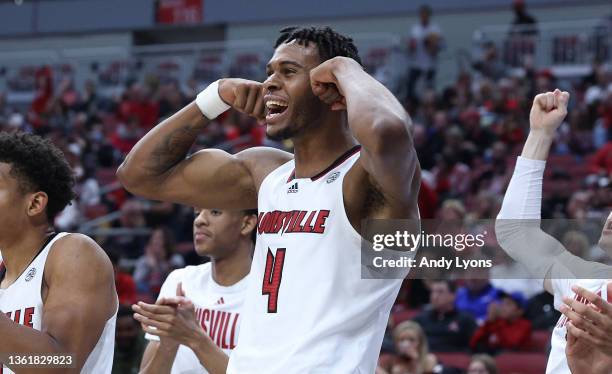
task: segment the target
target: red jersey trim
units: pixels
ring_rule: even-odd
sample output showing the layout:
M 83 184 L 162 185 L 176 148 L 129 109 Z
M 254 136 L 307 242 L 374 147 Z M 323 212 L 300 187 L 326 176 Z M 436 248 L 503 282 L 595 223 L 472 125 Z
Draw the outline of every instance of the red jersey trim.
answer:
M 361 149 L 361 145 L 356 145 L 344 153 L 329 166 L 321 172 L 310 178 L 313 182 L 319 179 L 325 175 L 330 171 L 342 164 Z M 294 168 L 286 182 L 287 184 L 295 179 L 295 169 Z

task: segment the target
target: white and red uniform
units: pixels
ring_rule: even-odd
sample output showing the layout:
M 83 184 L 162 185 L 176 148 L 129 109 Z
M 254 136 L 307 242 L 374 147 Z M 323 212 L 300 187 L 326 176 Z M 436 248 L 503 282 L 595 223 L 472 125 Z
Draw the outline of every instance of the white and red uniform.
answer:
M 46 261 L 54 243 L 69 233 L 59 233 L 49 241 L 15 282 L 5 289 L 0 289 L 0 312 L 4 313 L 15 322 L 38 330 L 42 329 L 42 318 L 44 311 L 44 307 L 41 294 L 43 277 Z M 93 350 L 88 357 L 81 371 L 84 374 L 111 373 L 114 351 L 116 314 L 106 322 L 104 329 Z M 14 372 L 0 364 L 0 374 L 11 374 Z
M 551 279 L 552 286 L 554 291 L 554 307 L 558 310 L 563 303 L 562 297 L 572 297 L 584 303 L 588 303 L 587 299 L 580 299 L 571 289 L 572 285 L 577 285 L 597 294 L 605 300 L 612 302 L 611 295 L 608 295 L 607 288 L 609 281 L 600 279 Z M 551 350 L 547 365 L 546 374 L 566 374 L 570 372 L 565 352 L 567 342 L 566 339 L 567 330 L 566 326 L 568 319 L 562 314 L 553 331 L 551 341 Z
M 190 266 L 176 270 L 169 274 L 161 289 L 159 297 L 176 297 L 177 284 L 182 281 L 182 288 L 187 298 L 191 299 L 196 309 L 196 318 L 204 330 L 211 338 L 228 356 L 236 345 L 240 328 L 240 315 L 244 300 L 248 276 L 231 286 L 227 287 L 217 284 L 212 277 L 212 267 L 211 262 L 196 266 Z M 190 348 L 180 345 L 171 370 L 171 374 L 207 373 L 206 369 L 201 365 L 197 357 Z M 157 336 L 146 333 L 145 337 L 149 340 L 160 340 Z
M 361 238 L 351 225 L 345 211 L 342 187 L 344 177 L 359 157 L 358 146 L 344 155 L 330 167 L 313 178 L 294 179 L 294 161 L 290 161 L 276 169 L 265 178 L 260 187 L 258 201 L 259 218 L 257 243 L 252 264 L 238 345 L 230 357 L 227 373 L 235 374 L 366 373 L 374 372 L 390 310 L 400 288 L 402 279 L 362 279 L 360 254 Z

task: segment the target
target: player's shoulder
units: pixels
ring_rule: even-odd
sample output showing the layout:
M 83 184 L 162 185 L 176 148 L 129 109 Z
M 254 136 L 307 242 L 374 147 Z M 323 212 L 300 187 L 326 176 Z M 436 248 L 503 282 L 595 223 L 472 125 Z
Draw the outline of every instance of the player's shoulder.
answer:
M 112 267 L 109 259 L 105 252 L 98 244 L 98 243 L 88 236 L 80 233 L 66 233 L 53 242 L 48 258 L 52 261 L 61 261 L 64 267 L 72 263 L 78 264 L 85 262 L 89 263 L 93 262 L 97 263 L 102 262 Z
M 190 265 L 183 268 L 177 269 L 172 271 L 167 277 L 167 281 L 175 283 L 182 282 L 188 282 L 202 277 L 206 277 L 210 274 L 212 270 L 211 264 L 212 263 L 208 262 L 203 264 L 197 265 Z
M 246 149 L 236 154 L 236 158 L 245 164 L 246 167 L 250 170 L 257 185 L 259 186 L 265 177 L 280 166 L 285 164 L 294 158 L 293 154 L 276 148 L 261 146 L 263 147 L 254 147 Z
M 113 280 L 113 269 L 112 264 L 109 258 L 102 248 L 91 238 L 83 234 L 77 233 L 67 233 L 54 241 L 51 246 L 45 266 L 45 278 L 47 281 L 57 278 L 75 280 L 93 284 L 103 283 Z

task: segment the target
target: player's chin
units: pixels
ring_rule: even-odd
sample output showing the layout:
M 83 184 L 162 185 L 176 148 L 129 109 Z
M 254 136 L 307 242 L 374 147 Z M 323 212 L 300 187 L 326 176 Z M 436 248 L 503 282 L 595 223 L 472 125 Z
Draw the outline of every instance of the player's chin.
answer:
M 211 244 L 209 241 L 203 242 L 205 241 L 194 241 L 194 248 L 196 252 L 199 256 L 208 256 L 212 253 L 213 249 Z
M 266 128 L 266 134 L 269 139 L 276 141 L 281 141 L 290 138 L 293 132 L 290 126 L 291 126 L 289 121 L 283 123 L 279 123 L 272 125 L 268 124 Z

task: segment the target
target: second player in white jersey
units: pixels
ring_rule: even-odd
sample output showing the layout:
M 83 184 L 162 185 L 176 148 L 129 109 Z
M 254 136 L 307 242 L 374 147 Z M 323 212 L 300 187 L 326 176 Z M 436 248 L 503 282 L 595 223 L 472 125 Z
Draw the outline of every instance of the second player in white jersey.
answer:
M 359 157 L 359 147 L 355 147 L 327 170 L 312 178 L 292 179 L 294 162 L 290 161 L 273 172 L 263 181 L 259 194 L 258 236 L 247 293 L 240 343 L 230 358 L 228 373 L 258 373 L 257 368 L 265 367 L 267 373 L 372 373 L 375 368 L 389 312 L 401 285 L 401 279 L 383 280 L 362 279 L 360 257 L 361 237 L 353 228 L 348 220 L 344 207 L 342 188 L 344 177 Z
M 44 271 L 47 258 L 55 242 L 68 234 L 64 233 L 59 233 L 50 240 L 17 280 L 6 289 L 0 289 L 0 311 L 17 323 L 38 330 L 42 330 L 42 318 L 44 307 L 41 292 Z M 112 368 L 114 349 L 116 315 L 113 315 L 106 323 L 102 333 L 94 349 L 90 354 L 81 370 L 82 374 L 110 373 Z M 0 374 L 13 374 L 11 370 L 0 363 Z M 71 357 L 63 360 L 72 360 L 75 358 Z
M 82 234 L 54 234 L 53 219 L 75 198 L 73 173 L 62 152 L 49 141 L 33 134 L 0 132 L 0 353 L 16 355 L 12 357 L 0 357 L 0 372 L 23 372 L 28 370 L 18 364 L 34 364 L 34 371 L 56 365 L 60 367 L 56 372 L 111 373 L 114 350 L 115 321 L 119 303 L 115 287 L 112 265 L 107 255 L 94 240 Z
M 241 311 L 245 295 L 245 290 L 248 276 L 233 285 L 226 287 L 217 284 L 212 277 L 211 262 L 196 266 L 191 266 L 173 271 L 168 277 L 162 286 L 159 297 L 175 297 L 178 283 L 180 282 L 187 298 L 190 298 L 195 306 L 195 311 L 197 322 L 223 352 L 229 356 L 231 352 L 236 346 L 240 329 L 240 323 Z M 194 352 L 188 347 L 180 344 L 170 372 L 174 374 L 207 373 L 206 369 L 202 366 Z M 157 336 L 147 334 L 146 339 L 151 340 L 160 340 Z

